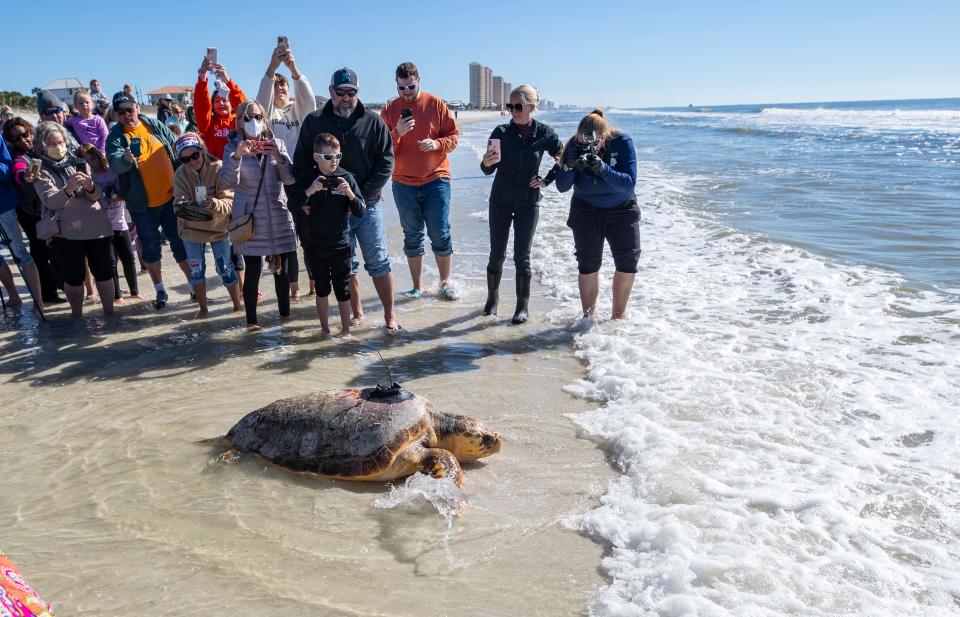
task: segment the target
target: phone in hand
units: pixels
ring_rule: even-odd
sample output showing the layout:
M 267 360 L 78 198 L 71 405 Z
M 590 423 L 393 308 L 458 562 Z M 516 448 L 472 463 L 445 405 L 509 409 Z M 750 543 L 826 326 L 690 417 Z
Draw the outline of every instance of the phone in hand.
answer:
M 195 203 L 199 204 L 203 204 L 207 199 L 207 189 L 205 185 L 200 185 L 195 187 Z
M 403 108 L 400 113 L 400 117 L 401 119 L 408 118 L 413 116 L 413 112 L 412 109 L 408 108 Z
M 322 182 L 323 186 L 329 190 L 336 189 L 340 184 L 340 177 L 323 177 Z
M 501 154 L 501 139 L 488 139 L 487 154 L 496 153 L 499 157 Z
M 38 159 L 32 159 L 30 165 L 30 174 L 35 177 L 39 175 L 41 169 L 42 163 L 41 159 L 37 158 Z
M 208 61 L 212 66 L 218 64 L 218 52 L 217 48 L 212 48 L 208 47 L 206 50 L 206 57 Z
M 256 154 L 260 154 L 264 152 L 264 147 L 273 144 L 273 142 L 269 140 L 251 140 L 251 146 L 252 152 Z
M 134 137 L 129 140 L 129 148 L 135 158 L 139 158 L 141 155 L 141 137 Z
M 288 38 L 281 35 L 277 37 L 277 48 L 281 53 L 284 52 L 289 51 L 289 45 Z

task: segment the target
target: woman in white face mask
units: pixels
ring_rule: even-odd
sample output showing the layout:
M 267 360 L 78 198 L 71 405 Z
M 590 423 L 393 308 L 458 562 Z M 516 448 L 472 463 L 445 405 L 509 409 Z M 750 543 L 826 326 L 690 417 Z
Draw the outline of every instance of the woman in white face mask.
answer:
M 225 147 L 221 177 L 223 186 L 234 190 L 232 218 L 233 224 L 246 223 L 243 228 L 231 233 L 235 252 L 243 256 L 247 271 L 243 283 L 243 294 L 248 330 L 259 329 L 257 318 L 257 302 L 264 257 L 273 273 L 280 317 L 284 320 L 290 316 L 290 266 L 296 250 L 296 239 L 293 222 L 283 185 L 292 185 L 294 181 L 291 170 L 292 164 L 283 141 L 275 137 L 266 126 L 264 108 L 255 101 L 246 101 L 239 106 L 237 114 L 236 134 Z M 249 234 L 247 214 L 252 214 L 252 235 Z
M 33 185 L 43 207 L 41 221 L 48 230 L 53 232 L 52 245 L 55 260 L 63 274 L 65 283 L 64 287 L 74 317 L 81 317 L 84 297 L 85 260 L 92 272 L 105 314 L 113 314 L 114 291 L 112 253 L 113 230 L 106 211 L 99 202 L 102 195 L 101 190 L 94 181 L 85 162 L 69 151 L 66 130 L 56 122 L 42 122 L 38 127 L 34 141 L 34 152 L 42 162 L 39 174 Z M 38 235 L 42 225 L 38 222 Z

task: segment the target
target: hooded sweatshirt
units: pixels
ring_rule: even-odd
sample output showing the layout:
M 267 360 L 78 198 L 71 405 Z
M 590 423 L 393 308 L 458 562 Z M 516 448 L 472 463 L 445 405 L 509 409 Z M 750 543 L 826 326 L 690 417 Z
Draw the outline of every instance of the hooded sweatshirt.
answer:
M 265 75 L 261 81 L 256 100 L 265 108 L 268 125 L 274 135 L 284 141 L 289 153 L 294 153 L 302 124 L 307 115 L 316 110 L 316 99 L 310 83 L 304 75 L 297 79 L 288 80 L 289 84 L 292 80 L 294 91 L 294 96 L 283 109 L 274 106 L 273 86 L 274 79 Z
M 205 78 L 199 78 L 195 86 L 194 93 L 194 113 L 197 127 L 210 154 L 219 159 L 223 158 L 224 149 L 230 138 L 230 133 L 236 128 L 236 111 L 241 103 L 246 99 L 245 94 L 235 82 L 229 80 L 226 85 L 229 91 L 229 99 L 232 109 L 231 114 L 225 118 L 218 115 L 214 118 L 212 113 L 213 105 Z

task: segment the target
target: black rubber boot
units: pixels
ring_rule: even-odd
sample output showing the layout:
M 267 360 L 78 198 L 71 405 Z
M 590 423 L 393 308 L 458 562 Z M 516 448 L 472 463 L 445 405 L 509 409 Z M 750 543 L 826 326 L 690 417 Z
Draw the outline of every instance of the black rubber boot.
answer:
M 488 270 L 487 275 L 488 296 L 483 311 L 485 315 L 496 315 L 499 300 L 499 288 L 502 272 L 492 272 Z
M 517 304 L 517 308 L 512 320 L 512 324 L 524 324 L 528 319 L 528 304 L 530 292 L 530 287 L 532 275 L 522 275 L 518 274 L 516 278 Z

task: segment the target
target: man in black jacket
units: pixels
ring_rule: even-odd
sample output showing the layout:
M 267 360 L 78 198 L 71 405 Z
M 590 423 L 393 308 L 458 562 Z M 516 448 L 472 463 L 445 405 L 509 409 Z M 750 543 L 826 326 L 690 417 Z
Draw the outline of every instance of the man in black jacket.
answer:
M 363 194 L 366 209 L 362 218 L 350 217 L 350 238 L 354 251 L 350 283 L 350 292 L 354 326 L 363 321 L 364 315 L 360 300 L 358 275 L 359 265 L 355 248 L 358 243 L 364 259 L 364 268 L 372 278 L 378 295 L 384 308 L 384 318 L 389 332 L 400 330 L 394 311 L 394 276 L 391 270 L 387 248 L 386 231 L 380 204 L 382 189 L 392 175 L 394 156 L 389 130 L 378 114 L 366 110 L 358 98 L 359 86 L 356 73 L 345 67 L 334 72 L 329 87 L 330 99 L 323 108 L 308 115 L 303 122 L 293 158 L 296 188 L 292 193 L 289 205 L 295 212 L 303 208 L 306 189 L 317 179 L 313 154 L 313 141 L 320 133 L 330 133 L 340 141 L 342 154 L 341 167 L 353 175 Z

